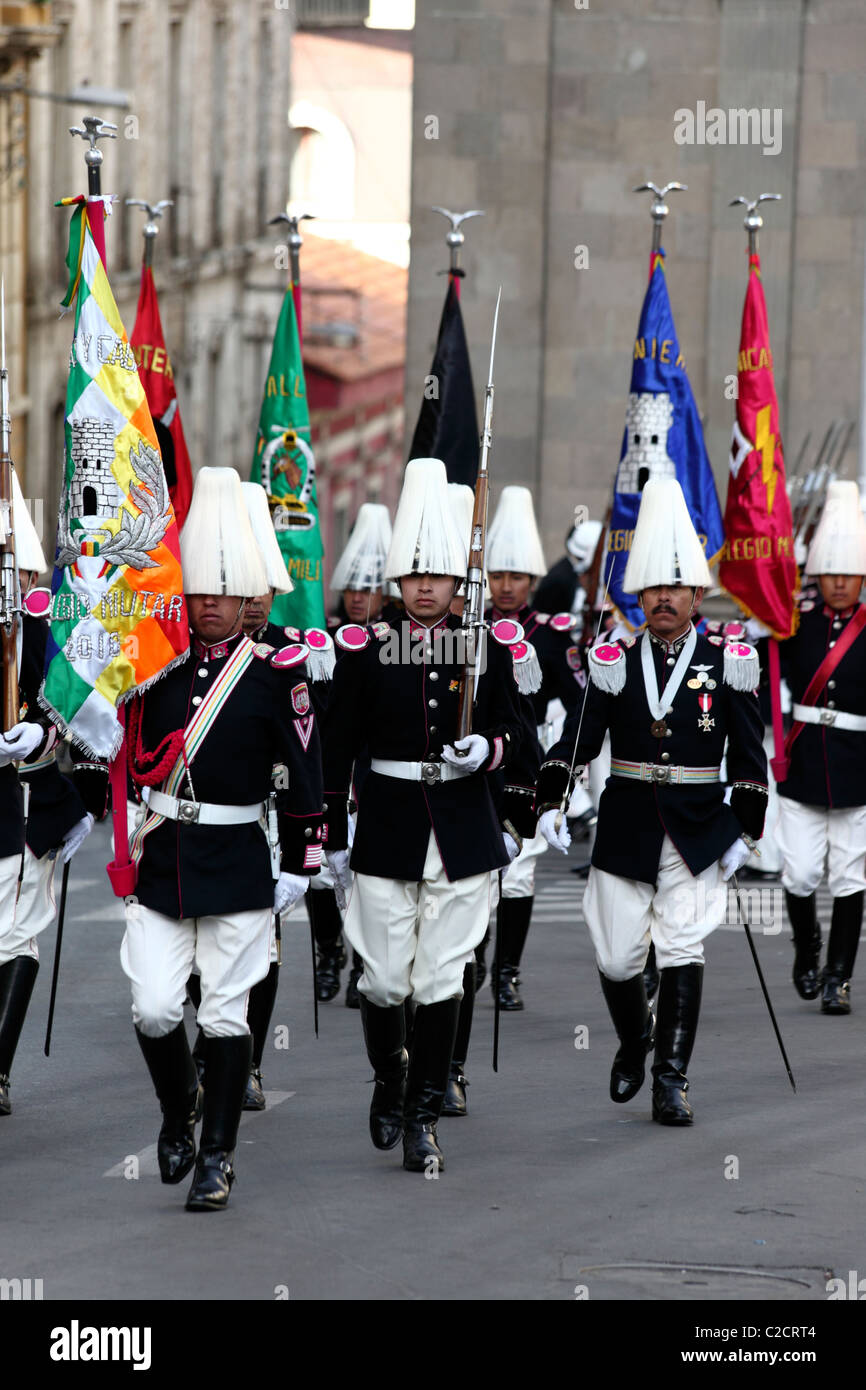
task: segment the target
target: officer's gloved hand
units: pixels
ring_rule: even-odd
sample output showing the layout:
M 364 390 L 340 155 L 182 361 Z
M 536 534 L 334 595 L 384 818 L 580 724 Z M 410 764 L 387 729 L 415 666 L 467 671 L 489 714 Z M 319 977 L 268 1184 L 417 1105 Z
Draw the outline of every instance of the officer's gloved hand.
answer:
M 349 868 L 349 850 L 344 850 L 326 852 L 326 859 L 334 879 L 334 890 L 338 908 L 345 912 L 347 900 L 346 896 L 351 886 L 351 872 Z
M 477 771 L 485 763 L 489 760 L 490 752 L 489 744 L 483 736 L 476 734 L 471 734 L 465 738 L 458 740 L 452 745 L 445 745 L 442 756 L 444 761 L 469 773 Z M 465 756 L 460 756 L 456 750 L 466 750 Z
M 6 734 L 0 734 L 0 766 L 5 766 L 14 761 L 24 760 L 38 748 L 45 738 L 45 731 L 41 725 L 29 722 L 16 723 Z
M 750 641 L 755 641 L 770 636 L 771 632 L 759 619 L 752 617 L 747 620 L 745 624 L 745 632 Z
M 285 872 L 281 872 L 275 884 L 274 903 L 274 913 L 280 913 L 287 912 L 305 893 L 310 882 L 309 877 L 296 875 Z
M 518 844 L 514 839 L 507 831 L 503 831 L 503 840 L 510 863 L 519 855 L 520 851 Z
M 738 838 L 722 855 L 719 862 L 721 867 L 723 880 L 728 881 L 748 860 L 752 852 L 750 848 L 742 838 Z
M 560 850 L 563 854 L 567 853 L 571 840 L 571 836 L 564 816 L 557 807 L 542 813 L 538 823 L 538 830 L 552 848 Z M 561 821 L 557 829 L 557 820 Z
M 88 812 L 84 817 L 71 827 L 63 837 L 61 856 L 63 864 L 68 863 L 92 830 L 94 823 L 94 816 Z

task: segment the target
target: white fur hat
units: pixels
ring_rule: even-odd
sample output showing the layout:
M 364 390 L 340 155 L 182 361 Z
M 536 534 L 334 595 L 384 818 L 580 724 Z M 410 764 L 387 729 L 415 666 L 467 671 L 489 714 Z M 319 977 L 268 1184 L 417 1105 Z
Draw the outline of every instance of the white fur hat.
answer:
M 196 476 L 190 508 L 181 535 L 181 560 L 185 593 L 253 597 L 265 594 L 270 587 L 264 562 L 249 521 L 240 478 L 235 470 L 227 467 L 203 467 Z
M 830 483 L 821 516 L 810 545 L 806 565 L 806 573 L 811 575 L 832 574 L 866 575 L 866 526 L 861 509 L 858 485 L 852 481 L 835 481 Z
M 592 563 L 602 530 L 602 523 L 597 520 L 587 520 L 575 526 L 570 533 L 566 543 L 566 549 L 574 562 L 577 574 L 582 574 L 586 572 Z
M 279 593 L 290 593 L 294 588 L 276 537 L 265 490 L 260 484 L 244 481 L 241 485 L 250 524 L 261 554 L 268 580 L 268 587 Z
M 407 465 L 385 569 L 386 578 L 396 579 L 409 574 L 432 574 L 465 577 L 468 553 L 468 535 L 464 538 L 455 516 L 455 509 L 449 497 L 445 465 L 440 459 L 412 459 Z
M 690 587 L 708 587 L 712 582 L 703 547 L 689 515 L 680 484 L 672 477 L 649 478 L 644 487 L 623 582 L 624 592 L 639 593 L 645 588 L 666 585 L 686 585 Z
M 528 574 L 535 577 L 545 575 L 547 568 L 534 513 L 532 494 L 529 489 L 519 486 L 506 486 L 502 492 L 487 538 L 486 563 L 488 573 L 499 571 Z
M 13 467 L 12 472 L 14 537 L 16 562 L 19 570 L 40 573 L 49 568 L 37 534 L 24 499 L 16 472 Z
M 348 541 L 334 568 L 329 587 L 335 592 L 341 593 L 347 590 L 365 591 L 383 587 L 385 563 L 392 537 L 392 529 L 389 510 L 384 504 L 364 503 L 360 507 Z

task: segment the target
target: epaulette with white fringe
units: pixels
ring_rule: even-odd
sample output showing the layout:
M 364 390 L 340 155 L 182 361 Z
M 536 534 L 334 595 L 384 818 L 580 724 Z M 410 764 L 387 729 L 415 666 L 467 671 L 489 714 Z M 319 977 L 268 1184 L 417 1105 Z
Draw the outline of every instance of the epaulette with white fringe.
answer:
M 342 651 L 355 652 L 365 649 L 371 641 L 370 633 L 367 628 L 358 624 L 343 624 L 334 635 L 334 642 Z
M 734 689 L 751 693 L 757 689 L 760 678 L 760 664 L 756 648 L 748 643 L 737 641 L 730 641 L 725 645 L 723 659 L 723 681 Z
M 277 669 L 289 669 L 306 662 L 308 658 L 308 649 L 304 643 L 291 643 L 273 653 L 270 658 L 270 665 Z
M 521 694 L 530 695 L 541 689 L 542 683 L 542 672 L 535 648 L 531 643 L 521 640 L 511 645 L 510 649 L 514 664 L 514 674 L 517 686 Z
M 606 693 L 618 695 L 624 687 L 626 680 L 626 659 L 624 650 L 618 643 L 601 643 L 589 649 L 588 660 L 590 678 L 595 686 Z
M 307 647 L 310 678 L 312 682 L 328 681 L 332 678 L 336 663 L 336 658 L 333 638 L 324 628 L 310 628 L 305 631 L 302 639 Z
M 523 625 L 516 620 L 509 618 L 502 618 L 493 623 L 490 628 L 491 636 L 501 645 L 511 647 L 515 644 L 523 642 L 525 635 Z

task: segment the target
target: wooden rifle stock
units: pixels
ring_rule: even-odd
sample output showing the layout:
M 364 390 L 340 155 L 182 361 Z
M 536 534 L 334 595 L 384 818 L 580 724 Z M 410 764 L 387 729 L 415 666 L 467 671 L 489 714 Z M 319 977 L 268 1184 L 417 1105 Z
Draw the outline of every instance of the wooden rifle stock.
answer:
M 470 551 L 468 564 L 464 613 L 464 630 L 467 634 L 467 656 L 459 694 L 458 711 L 458 739 L 463 739 L 471 733 L 474 690 L 473 672 L 475 664 L 477 645 L 481 637 L 480 625 L 483 620 L 484 588 L 484 552 L 485 548 L 489 474 L 485 469 L 480 472 L 476 481 Z

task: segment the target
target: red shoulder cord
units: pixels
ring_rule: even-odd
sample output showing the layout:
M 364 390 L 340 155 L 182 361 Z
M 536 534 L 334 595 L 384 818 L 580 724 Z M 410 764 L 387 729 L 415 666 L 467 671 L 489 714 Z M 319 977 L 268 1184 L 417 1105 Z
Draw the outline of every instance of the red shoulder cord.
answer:
M 128 714 L 128 764 L 131 777 L 140 786 L 156 786 L 163 781 L 177 760 L 183 749 L 185 731 L 181 729 L 168 734 L 153 752 L 147 752 L 143 747 L 141 740 L 142 700 L 136 699 L 131 702 Z

